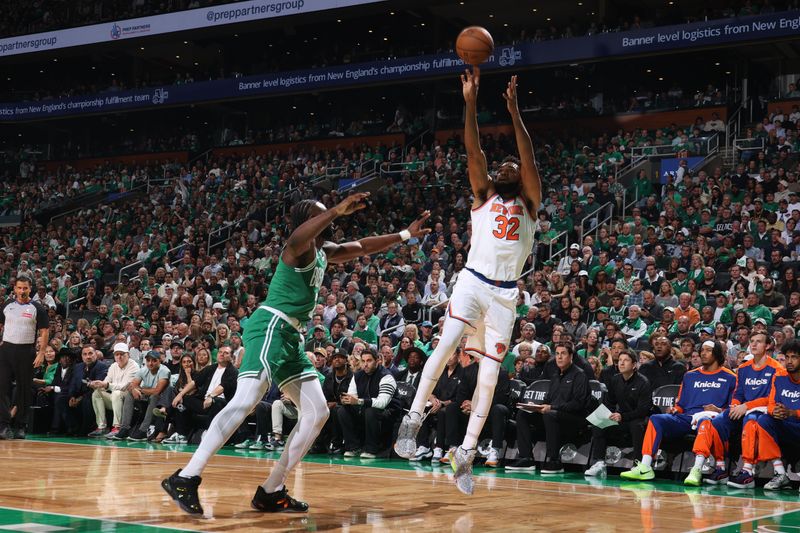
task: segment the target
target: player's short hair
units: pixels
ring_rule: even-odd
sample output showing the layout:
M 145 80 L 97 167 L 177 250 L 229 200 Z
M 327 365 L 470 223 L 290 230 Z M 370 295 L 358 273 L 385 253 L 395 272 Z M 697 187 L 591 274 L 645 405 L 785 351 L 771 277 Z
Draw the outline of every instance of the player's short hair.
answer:
M 800 354 L 800 340 L 796 339 L 791 339 L 784 343 L 781 348 L 781 353 L 785 354 L 789 352 L 793 352 L 799 354 Z
M 754 331 L 749 334 L 749 339 L 752 339 L 754 336 L 763 335 L 765 336 L 765 340 L 768 346 L 773 345 L 774 345 L 774 339 L 765 331 Z
M 521 162 L 520 159 L 515 156 L 511 155 L 508 155 L 510 156 L 506 156 L 502 161 L 501 164 L 504 163 L 510 162 L 516 164 L 517 166 L 521 166 Z
M 18 283 L 23 282 L 21 283 L 26 283 L 31 287 L 33 286 L 31 278 L 26 275 L 18 275 L 15 279 L 15 285 Z

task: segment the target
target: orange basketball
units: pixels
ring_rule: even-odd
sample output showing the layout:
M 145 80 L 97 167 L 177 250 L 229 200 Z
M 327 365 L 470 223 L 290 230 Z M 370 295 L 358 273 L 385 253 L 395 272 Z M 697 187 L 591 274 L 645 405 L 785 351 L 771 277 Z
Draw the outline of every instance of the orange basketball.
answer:
M 456 51 L 459 57 L 466 63 L 472 65 L 478 65 L 486 61 L 492 53 L 494 49 L 494 44 L 492 36 L 485 28 L 477 26 L 470 26 L 461 31 L 456 41 Z

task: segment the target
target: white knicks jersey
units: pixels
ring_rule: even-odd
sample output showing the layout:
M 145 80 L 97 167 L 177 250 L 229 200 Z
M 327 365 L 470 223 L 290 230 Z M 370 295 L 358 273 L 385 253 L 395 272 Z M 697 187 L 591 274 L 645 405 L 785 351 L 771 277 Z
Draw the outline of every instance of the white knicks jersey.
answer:
M 516 281 L 520 277 L 534 242 L 535 222 L 521 198 L 517 197 L 506 202 L 497 194 L 495 194 L 481 205 L 471 211 L 472 232 L 470 249 L 466 266 L 471 269 L 494 281 Z

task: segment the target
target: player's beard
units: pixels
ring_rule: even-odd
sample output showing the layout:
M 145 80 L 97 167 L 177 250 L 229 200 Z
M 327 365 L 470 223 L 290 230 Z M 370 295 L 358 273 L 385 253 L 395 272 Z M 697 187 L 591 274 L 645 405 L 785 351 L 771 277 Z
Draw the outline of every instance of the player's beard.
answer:
M 495 182 L 494 185 L 495 191 L 502 197 L 506 199 L 512 198 L 518 196 L 520 192 L 520 185 L 519 181 L 511 183 L 507 182 Z

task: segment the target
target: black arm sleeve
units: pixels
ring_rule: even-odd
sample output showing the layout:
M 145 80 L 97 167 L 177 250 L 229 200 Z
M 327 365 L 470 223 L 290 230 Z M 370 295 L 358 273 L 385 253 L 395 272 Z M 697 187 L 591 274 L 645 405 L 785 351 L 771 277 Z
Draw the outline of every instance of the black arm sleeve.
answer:
M 37 302 L 33 302 L 33 304 L 36 309 L 36 326 L 37 332 L 42 329 L 49 328 L 49 315 L 47 310 L 41 303 Z

